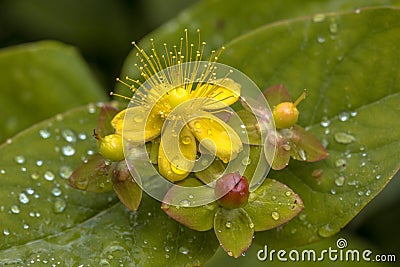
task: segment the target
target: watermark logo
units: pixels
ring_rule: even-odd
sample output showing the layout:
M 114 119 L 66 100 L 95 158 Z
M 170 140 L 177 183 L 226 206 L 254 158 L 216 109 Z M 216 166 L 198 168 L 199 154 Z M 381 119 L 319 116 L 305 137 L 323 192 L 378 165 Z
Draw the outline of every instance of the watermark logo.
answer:
M 275 250 L 273 249 L 269 250 L 266 244 L 263 249 L 260 249 L 257 253 L 257 259 L 260 261 L 267 261 L 274 262 L 272 261 L 289 262 L 320 262 L 324 261 L 341 262 L 396 262 L 396 254 L 375 254 L 369 249 L 362 250 L 356 249 L 349 249 L 347 240 L 344 238 L 339 238 L 336 243 L 336 247 L 328 247 L 327 249 L 323 249 L 319 251 L 314 249 L 305 249 L 301 250 L 293 249 L 289 251 L 283 250 Z

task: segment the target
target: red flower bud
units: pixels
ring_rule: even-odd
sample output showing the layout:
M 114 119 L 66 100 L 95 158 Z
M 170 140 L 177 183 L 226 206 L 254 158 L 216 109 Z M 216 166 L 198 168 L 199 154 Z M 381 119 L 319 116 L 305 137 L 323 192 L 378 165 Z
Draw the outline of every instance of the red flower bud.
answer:
M 216 183 L 215 190 L 215 195 L 218 199 L 218 203 L 223 207 L 229 209 L 233 209 L 238 208 L 244 206 L 247 202 L 249 195 L 249 185 L 247 179 L 243 176 L 241 177 L 239 173 L 230 173 L 232 174 L 227 174 L 218 179 Z

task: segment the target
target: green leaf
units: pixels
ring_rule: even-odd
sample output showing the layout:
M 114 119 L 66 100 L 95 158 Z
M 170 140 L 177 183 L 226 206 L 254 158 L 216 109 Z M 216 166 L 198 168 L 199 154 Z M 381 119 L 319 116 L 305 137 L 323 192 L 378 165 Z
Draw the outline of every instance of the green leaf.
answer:
M 99 194 L 76 190 L 68 185 L 68 178 L 74 168 L 96 150 L 95 140 L 91 136 L 99 114 L 99 106 L 90 105 L 70 111 L 38 124 L 22 132 L 6 143 L 0 146 L 0 154 L 3 158 L 0 162 L 0 233 L 2 237 L 0 244 L 0 264 L 27 265 L 34 261 L 39 264 L 63 262 L 66 266 L 83 265 L 94 266 L 108 264 L 112 266 L 122 264 L 126 266 L 144 266 L 199 265 L 214 254 L 218 244 L 213 231 L 199 232 L 185 228 L 167 216 L 160 208 L 160 203 L 145 196 L 137 212 L 130 212 L 118 201 L 113 192 Z
M 114 171 L 115 164 L 107 164 L 103 157 L 97 153 L 93 155 L 88 157 L 88 159 L 75 169 L 69 178 L 69 184 L 73 187 L 84 191 L 93 192 L 106 192 L 112 190 L 112 179 Z
M 113 186 L 115 192 L 120 200 L 128 209 L 132 211 L 136 211 L 140 204 L 142 197 L 142 190 L 138 184 L 136 183 L 131 174 L 125 161 L 118 162 L 118 164 L 114 173 Z
M 0 124 L 4 126 L 0 131 L 0 142 L 32 124 L 74 107 L 97 101 L 103 101 L 107 98 L 90 72 L 86 64 L 74 48 L 57 42 L 49 41 L 35 43 L 22 45 L 0 50 L 0 86 L 2 90 L 2 95 L 0 99 L 1 113 Z
M 287 186 L 273 179 L 266 179 L 262 185 L 254 191 L 250 193 L 249 202 L 244 208 L 245 210 L 251 218 L 254 225 L 254 231 L 263 231 L 271 229 L 290 221 L 294 217 L 301 212 L 304 207 L 301 198 Z
M 239 38 L 226 47 L 226 52 L 221 59 L 222 63 L 241 69 L 262 88 L 275 84 L 284 83 L 292 95 L 297 95 L 306 87 L 310 93 L 300 107 L 300 116 L 298 124 L 305 127 L 319 139 L 327 148 L 330 157 L 321 162 L 309 163 L 292 161 L 287 169 L 279 172 L 271 172 L 268 176 L 286 184 L 302 198 L 305 208 L 301 215 L 277 230 L 268 231 L 256 235 L 256 242 L 267 240 L 272 244 L 282 246 L 291 246 L 308 243 L 337 233 L 369 202 L 381 191 L 399 169 L 400 131 L 399 109 L 400 93 L 398 58 L 398 45 L 400 41 L 400 10 L 393 8 L 375 9 L 371 8 L 350 12 L 326 14 L 319 16 L 319 21 L 312 17 L 306 17 L 285 21 L 265 27 Z M 334 137 L 338 133 L 345 133 L 354 137 L 353 141 L 345 142 Z
M 201 28 L 201 39 L 207 42 L 206 50 L 209 51 L 218 48 L 239 36 L 266 24 L 285 19 L 317 13 L 337 11 L 340 10 L 352 10 L 367 6 L 400 5 L 400 0 L 354 0 L 350 2 L 346 0 L 311 0 L 299 3 L 299 0 L 286 0 L 283 6 L 281 0 L 257 1 L 250 1 L 244 5 L 242 0 L 205 0 L 184 11 L 178 16 L 151 33 L 138 45 L 146 51 L 151 51 L 152 46 L 148 39 L 155 38 L 155 47 L 157 51 L 164 51 L 164 43 L 166 43 L 171 47 L 176 44 L 179 48 L 180 39 L 184 34 L 183 29 L 189 28 L 189 37 L 192 42 L 196 43 L 198 39 L 196 30 Z M 134 79 L 140 78 L 140 74 L 133 64 L 140 62 L 136 57 L 137 50 L 133 48 L 124 63 L 120 77 L 124 77 L 129 76 Z M 117 83 L 117 90 L 123 94 L 131 93 L 124 85 Z M 265 64 L 270 64 L 269 60 L 262 63 Z M 247 19 L 250 13 L 252 19 Z M 274 41 L 268 40 L 269 43 Z
M 254 226 L 250 217 L 243 208 L 228 210 L 229 209 L 219 208 L 215 215 L 214 224 L 214 230 L 216 235 L 224 250 L 231 256 L 238 258 L 248 249 L 252 242 L 254 231 Z

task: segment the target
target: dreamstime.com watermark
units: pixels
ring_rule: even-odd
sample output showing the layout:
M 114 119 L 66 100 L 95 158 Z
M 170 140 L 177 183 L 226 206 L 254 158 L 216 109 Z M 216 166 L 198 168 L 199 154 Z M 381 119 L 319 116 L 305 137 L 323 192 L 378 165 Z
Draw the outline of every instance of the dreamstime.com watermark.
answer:
M 283 250 L 268 250 L 268 245 L 264 245 L 264 249 L 260 249 L 257 253 L 257 259 L 260 261 L 301 262 L 321 262 L 326 260 L 334 262 L 396 262 L 396 255 L 392 254 L 375 254 L 369 249 L 362 250 L 356 249 L 347 249 L 347 240 L 344 238 L 339 238 L 336 243 L 336 247 L 331 247 L 321 250 L 308 249 L 298 250 L 294 249 L 289 251 Z

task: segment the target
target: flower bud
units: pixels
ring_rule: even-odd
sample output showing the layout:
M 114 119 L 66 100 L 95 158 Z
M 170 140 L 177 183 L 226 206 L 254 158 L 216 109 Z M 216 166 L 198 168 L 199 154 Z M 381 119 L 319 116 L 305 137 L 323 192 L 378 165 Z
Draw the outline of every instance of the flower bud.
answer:
M 233 209 L 238 208 L 244 206 L 247 202 L 249 195 L 249 185 L 247 180 L 244 176 L 240 176 L 240 174 L 236 172 L 236 173 L 227 174 L 218 179 L 216 183 L 215 190 L 215 195 L 218 199 L 218 203 L 223 207 L 229 209 Z
M 99 153 L 106 159 L 113 161 L 120 161 L 124 159 L 122 136 L 117 134 L 111 134 L 104 137 L 102 137 L 96 133 L 94 135 L 96 139 L 100 142 L 99 147 Z
M 273 112 L 273 116 L 275 123 L 276 128 L 280 129 L 283 128 L 289 128 L 295 124 L 296 124 L 298 119 L 299 113 L 297 106 L 306 96 L 306 92 L 305 90 L 302 94 L 294 103 L 290 102 L 283 102 L 274 107 Z

